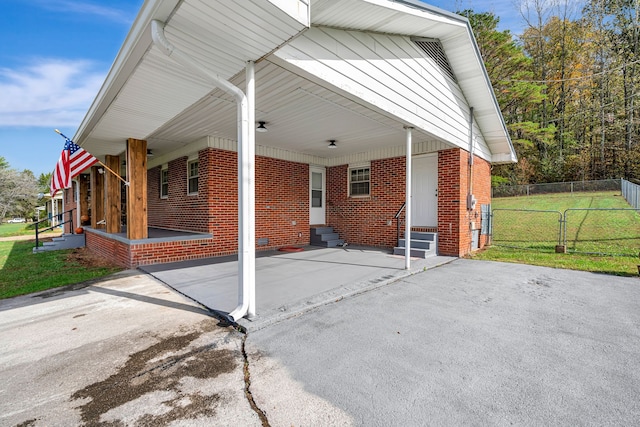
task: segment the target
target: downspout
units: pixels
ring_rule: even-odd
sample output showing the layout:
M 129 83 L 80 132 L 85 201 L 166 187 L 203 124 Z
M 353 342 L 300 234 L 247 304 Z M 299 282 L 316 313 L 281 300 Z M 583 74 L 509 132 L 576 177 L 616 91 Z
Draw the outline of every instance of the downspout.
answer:
M 80 217 L 81 219 L 80 208 L 80 181 L 79 179 L 75 179 L 76 185 L 76 190 L 74 195 L 76 203 L 76 220 L 75 224 L 77 228 L 81 226 L 81 222 Z M 70 232 L 75 235 L 75 229 Z
M 469 113 L 469 158 L 468 165 L 469 163 L 468 182 L 468 193 L 467 210 L 473 210 L 472 204 L 473 192 L 473 181 L 474 145 L 473 122 L 473 114 L 474 108 L 470 106 Z
M 405 127 L 406 133 L 406 167 L 405 202 L 405 269 L 410 270 L 411 238 L 411 214 L 412 210 L 411 201 L 412 155 L 412 132 L 413 128 L 407 126 Z
M 228 316 L 234 322 L 243 317 L 249 312 L 254 310 L 250 301 L 255 292 L 255 245 L 251 245 L 255 230 L 254 197 L 254 184 L 252 180 L 254 173 L 255 163 L 252 155 L 255 151 L 249 147 L 250 143 L 249 133 L 249 110 L 248 101 L 243 91 L 216 73 L 212 72 L 194 59 L 180 51 L 165 38 L 164 31 L 164 23 L 154 19 L 151 24 L 151 33 L 153 41 L 165 54 L 192 71 L 210 80 L 219 88 L 234 96 L 237 102 L 238 148 L 238 169 L 239 177 L 238 200 L 239 204 L 238 225 L 239 242 L 238 265 L 238 305 Z
M 470 106 L 469 113 L 469 159 L 468 163 L 469 167 L 468 172 L 468 185 L 467 206 L 467 210 L 469 233 L 470 234 L 468 251 L 471 253 L 473 249 L 474 219 L 472 216 L 472 212 L 475 208 L 476 200 L 473 194 L 473 175 L 474 153 L 474 139 L 473 124 L 474 120 L 473 115 L 474 108 Z

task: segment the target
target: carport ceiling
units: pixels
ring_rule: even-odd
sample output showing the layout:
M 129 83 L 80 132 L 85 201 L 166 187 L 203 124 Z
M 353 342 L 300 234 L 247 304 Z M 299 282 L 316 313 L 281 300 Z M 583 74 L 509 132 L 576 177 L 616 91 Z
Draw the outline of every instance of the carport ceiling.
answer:
M 322 157 L 329 158 L 366 151 L 373 148 L 404 144 L 405 132 L 402 124 L 273 64 L 265 60 L 256 65 L 256 122 L 265 121 L 268 132 L 256 134 L 256 144 Z M 236 105 L 234 98 L 217 88 L 148 137 L 149 147 L 161 153 L 174 149 L 208 135 L 234 140 L 237 138 Z M 432 136 L 416 131 L 414 138 L 416 142 L 435 140 Z M 244 75 L 236 77 L 233 82 L 241 88 L 245 86 Z M 337 141 L 338 149 L 328 149 L 328 142 L 331 138 Z

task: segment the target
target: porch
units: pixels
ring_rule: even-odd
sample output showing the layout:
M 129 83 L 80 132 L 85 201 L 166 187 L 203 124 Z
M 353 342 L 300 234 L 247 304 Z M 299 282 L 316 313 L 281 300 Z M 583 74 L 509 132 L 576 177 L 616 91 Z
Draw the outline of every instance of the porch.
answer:
M 250 329 L 255 330 L 330 302 L 388 284 L 401 278 L 452 261 L 455 257 L 436 256 L 425 259 L 412 259 L 410 271 L 404 268 L 404 257 L 391 255 L 389 251 L 364 247 L 322 248 L 308 246 L 301 252 L 292 253 L 273 251 L 256 252 L 256 316 L 252 320 L 240 319 L 240 324 Z M 143 266 L 139 268 L 206 307 L 224 315 L 232 311 L 238 304 L 238 272 L 237 255 Z
M 190 260 L 207 256 L 214 246 L 213 234 L 148 227 L 147 232 L 148 237 L 143 239 L 129 239 L 124 226 L 119 233 L 109 233 L 104 230 L 90 227 L 86 227 L 84 231 L 86 236 L 86 245 L 94 252 L 126 268 L 133 268 L 144 265 L 167 262 L 174 262 Z

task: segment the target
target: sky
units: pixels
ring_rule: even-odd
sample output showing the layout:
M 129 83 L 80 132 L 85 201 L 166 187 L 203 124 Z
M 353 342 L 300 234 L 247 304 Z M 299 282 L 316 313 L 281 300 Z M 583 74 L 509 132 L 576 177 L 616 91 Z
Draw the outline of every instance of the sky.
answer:
M 19 170 L 29 169 L 37 176 L 54 170 L 65 140 L 55 133 L 54 128 L 72 138 L 96 95 L 130 28 L 144 0 L 0 0 L 0 117 L 0 156 L 4 157 L 12 168 Z M 492 12 L 500 17 L 500 29 L 509 29 L 519 34 L 522 23 L 514 0 L 427 0 L 429 4 L 451 11 L 469 9 L 479 12 Z

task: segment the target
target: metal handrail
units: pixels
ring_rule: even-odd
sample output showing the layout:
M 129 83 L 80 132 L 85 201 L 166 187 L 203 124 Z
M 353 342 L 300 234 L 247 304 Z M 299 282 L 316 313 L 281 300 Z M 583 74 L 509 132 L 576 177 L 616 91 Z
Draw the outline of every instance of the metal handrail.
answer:
M 54 216 L 64 219 L 64 214 L 70 213 L 69 220 L 63 221 L 58 223 L 57 225 L 48 227 L 43 229 L 39 229 L 39 224 L 46 221 L 50 221 L 50 218 L 46 218 L 42 220 L 37 221 L 34 223 L 35 227 L 35 247 L 38 248 L 39 246 L 39 233 L 47 231 L 52 230 L 57 227 L 61 226 L 67 223 L 71 224 L 70 228 L 72 233 L 74 233 L 73 220 L 73 212 L 77 208 L 73 208 L 69 210 L 58 214 Z
M 399 220 L 400 215 L 405 208 L 406 204 L 406 200 L 401 206 L 397 212 L 394 217 L 396 219 L 397 233 L 397 246 L 400 246 L 400 241 L 399 243 L 400 237 L 400 218 Z

